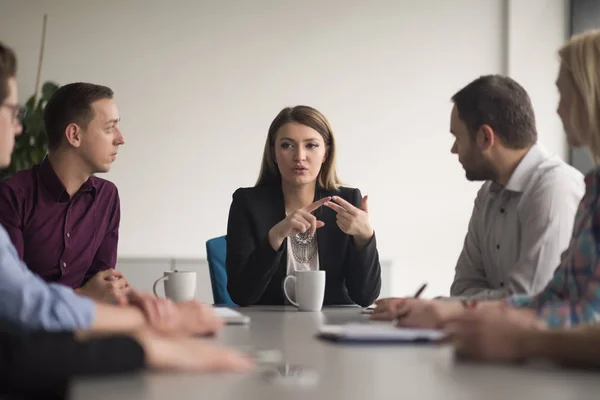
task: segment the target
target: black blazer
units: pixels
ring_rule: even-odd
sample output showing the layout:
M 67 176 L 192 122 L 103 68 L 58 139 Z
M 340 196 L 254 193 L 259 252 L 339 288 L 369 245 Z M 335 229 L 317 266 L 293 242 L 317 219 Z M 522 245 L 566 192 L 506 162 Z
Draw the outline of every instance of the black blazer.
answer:
M 287 238 L 276 252 L 268 242 L 268 231 L 285 218 L 285 208 L 281 183 L 246 188 L 240 188 L 234 193 L 229 215 L 227 234 L 227 253 L 226 262 L 228 282 L 228 291 L 233 301 L 240 306 L 247 306 L 256 304 L 271 305 L 285 305 L 282 287 L 283 280 L 286 276 L 287 258 Z M 367 245 L 360 249 L 355 246 L 352 237 L 342 232 L 337 225 L 335 212 L 327 207 L 322 207 L 313 214 L 326 225 L 317 230 L 318 253 L 320 269 L 326 271 L 325 305 L 348 304 L 371 305 L 380 293 L 381 283 L 381 271 L 376 243 L 375 234 Z M 341 188 L 339 191 L 316 190 L 315 201 L 326 196 L 340 196 L 357 207 L 361 206 L 362 198 L 359 189 Z

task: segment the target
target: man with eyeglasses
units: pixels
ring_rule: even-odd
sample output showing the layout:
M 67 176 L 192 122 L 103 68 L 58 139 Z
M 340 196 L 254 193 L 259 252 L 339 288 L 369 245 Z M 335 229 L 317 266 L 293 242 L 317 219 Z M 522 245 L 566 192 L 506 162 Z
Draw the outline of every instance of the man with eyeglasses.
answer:
M 19 122 L 23 121 L 24 118 L 26 114 L 26 110 L 23 106 L 16 104 L 3 104 L 0 106 L 8 108 L 12 113 L 12 117 L 14 121 L 18 121 Z
M 116 185 L 93 174 L 108 172 L 116 158 L 118 149 L 125 141 L 119 126 L 119 113 L 110 88 L 94 84 L 77 82 L 63 86 L 51 97 L 44 110 L 44 121 L 48 139 L 49 154 L 41 163 L 28 170 L 18 172 L 12 177 L 0 183 L 0 223 L 5 227 L 19 255 L 31 270 L 47 281 L 64 284 L 93 299 L 106 302 L 122 302 L 131 288 L 123 274 L 115 270 L 120 218 L 120 202 Z M 15 120 L 24 116 L 20 106 L 10 103 L 5 106 L 11 110 Z
M 10 164 L 12 148 L 14 148 L 15 140 L 15 136 L 21 134 L 22 130 L 21 122 L 25 114 L 25 109 L 16 102 L 16 86 L 9 94 L 7 89 L 10 89 L 10 84 L 6 87 L 0 87 L 0 98 L 6 98 L 0 105 L 0 107 L 5 109 L 5 115 L 8 114 L 9 118 L 3 118 L 0 122 L 4 125 L 0 125 L 0 130 L 8 131 L 9 129 L 14 130 L 15 134 L 11 135 L 4 135 L 0 137 L 1 141 L 0 144 L 1 148 L 10 148 L 11 152 L 0 152 L 0 165 L 7 166 Z
M 30 271 L 19 258 L 17 252 L 4 228 L 0 224 L 0 374 L 1 378 L 0 395 L 17 395 L 21 398 L 65 398 L 69 380 L 75 376 L 116 374 L 136 371 L 145 367 L 172 370 L 204 372 L 219 371 L 246 371 L 252 366 L 247 359 L 225 348 L 188 336 L 192 334 L 211 334 L 216 332 L 223 323 L 208 309 L 203 309 L 196 301 L 176 305 L 170 302 L 131 292 L 129 298 L 130 305 L 118 306 L 99 303 L 78 294 L 66 286 L 54 283 L 48 284 Z M 10 164 L 16 136 L 22 133 L 21 119 L 23 109 L 18 106 L 16 75 L 16 58 L 12 51 L 0 42 L 0 168 L 5 168 Z

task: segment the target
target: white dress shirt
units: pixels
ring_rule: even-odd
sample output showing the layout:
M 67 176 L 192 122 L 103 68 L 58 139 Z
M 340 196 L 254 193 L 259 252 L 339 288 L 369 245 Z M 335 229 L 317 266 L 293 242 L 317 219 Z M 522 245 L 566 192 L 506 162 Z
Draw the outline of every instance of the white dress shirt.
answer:
M 520 162 L 505 187 L 490 181 L 483 184 L 477 195 L 463 247 L 455 269 L 455 277 L 450 292 L 451 296 L 458 296 L 476 299 L 499 299 L 515 294 L 534 294 L 542 290 L 551 278 L 560 260 L 561 253 L 567 248 L 572 232 L 575 214 L 585 190 L 582 174 L 555 156 L 550 156 L 538 145 L 534 145 Z
M 295 271 L 307 271 L 311 270 L 314 271 L 318 271 L 320 267 L 319 267 L 318 244 L 314 243 L 317 248 L 317 254 L 307 263 L 301 262 L 297 260 L 294 256 L 291 241 L 292 241 L 289 237 L 287 240 L 287 275 L 295 275 Z M 316 243 L 316 237 L 315 240 Z

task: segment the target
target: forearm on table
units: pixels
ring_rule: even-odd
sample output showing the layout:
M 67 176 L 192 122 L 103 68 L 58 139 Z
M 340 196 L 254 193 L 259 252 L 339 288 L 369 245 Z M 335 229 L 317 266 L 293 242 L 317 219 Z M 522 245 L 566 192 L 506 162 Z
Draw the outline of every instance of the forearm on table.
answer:
M 350 298 L 356 303 L 363 306 L 368 306 L 379 296 L 381 288 L 381 269 L 375 235 L 374 233 L 368 243 L 364 246 L 360 248 L 353 243 L 349 244 L 348 252 L 346 258 L 346 262 L 343 267 L 345 272 L 345 285 L 348 291 Z
M 461 315 L 465 310 L 465 308 L 462 302 L 451 298 L 447 299 L 438 299 L 429 301 L 429 305 L 430 309 L 433 313 L 439 325 L 443 326 L 446 322 L 455 318 Z
M 128 306 L 116 306 L 98 303 L 96 303 L 96 313 L 93 323 L 91 327 L 91 331 L 100 333 L 129 332 L 134 331 L 148 324 L 142 311 L 136 307 Z
M 381 278 L 379 269 L 370 268 L 368 272 L 362 276 L 365 279 L 357 279 L 359 276 L 348 279 L 346 276 L 345 284 L 348 294 L 352 301 L 361 306 L 367 307 L 375 301 L 379 295 L 381 290 Z
M 529 331 L 524 334 L 523 341 L 523 356 L 527 358 L 542 358 L 551 360 L 563 365 L 577 367 L 600 367 L 600 327 L 596 326 L 584 326 L 576 328 L 555 330 L 537 331 Z
M 243 255 L 239 252 L 235 251 L 235 245 L 232 249 L 228 249 L 227 266 L 227 275 L 228 279 L 227 286 L 228 291 L 233 301 L 240 306 L 244 306 L 254 304 L 262 295 L 266 289 L 279 266 L 283 252 L 283 250 L 276 251 L 272 249 L 267 239 L 262 241 L 262 246 L 256 248 L 248 255 Z
M 444 323 L 457 317 L 464 313 L 467 307 L 474 307 L 478 309 L 482 309 L 498 307 L 502 304 L 502 301 L 495 300 L 483 301 L 477 302 L 473 304 L 468 304 L 469 299 L 459 299 L 452 297 L 450 298 L 437 298 L 430 301 L 430 305 L 439 323 L 443 325 Z
M 0 390 L 0 394 L 13 394 L 29 398 L 64 398 L 69 380 L 75 376 L 88 375 L 101 375 L 122 373 L 136 371 L 144 367 L 145 363 L 144 351 L 137 338 L 121 335 L 115 335 L 101 339 L 78 341 L 69 332 L 59 333 L 37 332 L 28 334 L 18 333 L 13 334 L 5 333 L 0 334 L 0 342 L 2 357 L 0 369 L 5 380 Z

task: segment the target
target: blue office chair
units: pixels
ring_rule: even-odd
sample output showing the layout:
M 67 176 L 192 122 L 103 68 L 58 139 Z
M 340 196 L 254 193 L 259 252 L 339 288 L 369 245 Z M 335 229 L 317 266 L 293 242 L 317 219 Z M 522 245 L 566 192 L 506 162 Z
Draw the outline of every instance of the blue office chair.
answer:
M 221 306 L 237 306 L 232 300 L 227 290 L 226 257 L 226 248 L 227 244 L 226 240 L 226 236 L 222 236 L 210 239 L 206 243 L 207 258 L 208 262 L 212 289 L 214 304 Z

